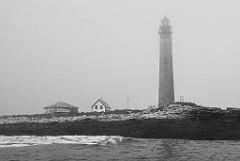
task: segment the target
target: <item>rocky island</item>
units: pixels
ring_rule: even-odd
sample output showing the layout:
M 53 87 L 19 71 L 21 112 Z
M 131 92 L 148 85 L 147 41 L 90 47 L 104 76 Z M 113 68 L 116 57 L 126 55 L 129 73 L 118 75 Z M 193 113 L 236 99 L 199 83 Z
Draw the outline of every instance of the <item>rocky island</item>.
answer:
M 205 107 L 197 105 L 193 103 L 174 103 L 162 109 L 155 109 L 142 111 L 140 110 L 117 110 L 106 113 L 81 113 L 73 115 L 68 114 L 48 115 L 44 114 L 38 115 L 4 116 L 0 117 L 0 135 L 34 135 L 38 136 L 51 135 L 118 135 L 127 137 L 148 138 L 174 138 L 183 139 L 206 140 L 240 140 L 240 112 L 239 108 L 228 108 L 224 110 L 220 108 L 212 107 Z

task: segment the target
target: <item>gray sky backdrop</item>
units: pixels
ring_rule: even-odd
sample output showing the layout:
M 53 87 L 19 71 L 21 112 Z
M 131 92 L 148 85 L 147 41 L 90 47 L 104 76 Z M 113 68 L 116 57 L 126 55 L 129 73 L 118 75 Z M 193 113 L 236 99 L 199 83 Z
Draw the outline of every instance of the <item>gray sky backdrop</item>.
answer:
M 180 96 L 184 96 L 185 101 L 194 102 L 201 105 L 223 107 L 232 106 L 240 106 L 240 0 L 234 0 L 121 0 L 11 0 L 0 0 L 0 115 L 44 113 L 42 107 L 61 101 L 69 103 L 80 107 L 79 111 L 91 111 L 90 106 L 101 97 L 114 109 L 126 109 L 128 96 L 130 100 L 129 107 L 133 109 L 143 109 L 150 105 L 157 105 L 158 89 L 159 41 L 158 29 L 161 19 L 166 15 L 171 21 L 173 29 L 173 53 L 175 85 L 175 97 L 177 102 Z

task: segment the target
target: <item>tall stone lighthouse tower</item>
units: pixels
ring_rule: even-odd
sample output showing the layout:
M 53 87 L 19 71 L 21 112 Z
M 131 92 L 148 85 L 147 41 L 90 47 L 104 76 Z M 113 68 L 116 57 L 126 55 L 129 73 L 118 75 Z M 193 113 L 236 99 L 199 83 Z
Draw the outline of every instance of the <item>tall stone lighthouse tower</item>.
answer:
M 171 103 L 174 103 L 174 82 L 173 75 L 172 46 L 172 37 L 171 39 L 172 32 L 170 22 L 170 21 L 166 16 L 161 20 L 160 29 L 159 27 L 160 41 L 160 53 L 159 80 L 159 90 L 158 107 L 162 108 L 162 107 Z

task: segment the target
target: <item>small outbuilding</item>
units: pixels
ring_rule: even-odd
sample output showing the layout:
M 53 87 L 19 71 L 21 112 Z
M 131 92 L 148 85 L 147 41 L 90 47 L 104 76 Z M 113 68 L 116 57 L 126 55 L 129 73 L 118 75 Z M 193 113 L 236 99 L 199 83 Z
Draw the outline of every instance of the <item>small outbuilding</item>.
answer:
M 106 112 L 111 110 L 111 108 L 106 102 L 101 99 L 103 98 L 98 99 L 91 107 L 92 109 L 92 112 Z
M 78 109 L 79 107 L 74 106 L 70 104 L 60 101 L 61 102 L 58 102 L 54 104 L 47 106 L 42 109 L 44 109 L 46 114 L 57 113 L 78 113 Z

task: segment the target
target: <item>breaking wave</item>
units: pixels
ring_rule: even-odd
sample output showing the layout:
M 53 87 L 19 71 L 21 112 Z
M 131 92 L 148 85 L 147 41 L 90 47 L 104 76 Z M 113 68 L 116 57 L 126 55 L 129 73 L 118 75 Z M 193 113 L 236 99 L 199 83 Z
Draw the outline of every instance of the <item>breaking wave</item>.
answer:
M 63 136 L 0 136 L 0 148 L 11 147 L 16 147 L 31 146 L 40 145 L 59 144 L 72 144 L 91 145 L 99 145 L 116 144 L 123 141 L 124 137 L 118 136 L 85 136 L 77 135 L 73 136 L 69 135 L 65 135 Z

